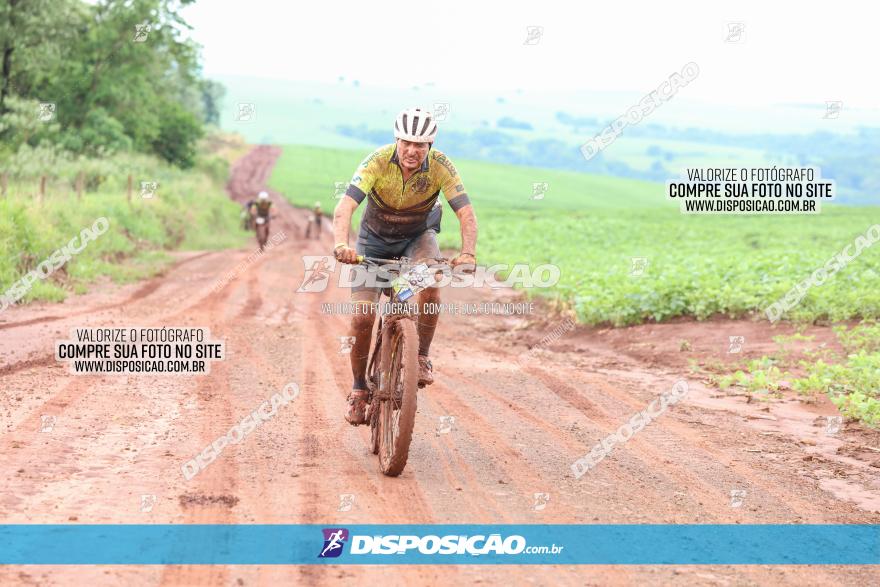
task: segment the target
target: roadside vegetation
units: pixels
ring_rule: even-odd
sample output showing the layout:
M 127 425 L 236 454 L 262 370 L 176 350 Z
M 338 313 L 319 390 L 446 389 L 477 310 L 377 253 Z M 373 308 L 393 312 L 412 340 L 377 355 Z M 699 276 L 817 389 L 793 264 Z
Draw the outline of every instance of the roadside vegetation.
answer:
M 173 259 L 171 251 L 222 248 L 243 244 L 245 236 L 237 229 L 239 209 L 224 193 L 230 160 L 245 150 L 241 138 L 216 132 L 224 87 L 201 76 L 199 47 L 187 38 L 187 25 L 178 13 L 183 3 L 172 0 L 135 0 L 131 2 L 67 0 L 31 0 L 0 3 L 0 182 L 0 295 L 100 218 L 107 218 L 110 229 L 44 279 L 37 279 L 17 304 L 36 299 L 60 300 L 101 277 L 123 282 L 153 275 Z

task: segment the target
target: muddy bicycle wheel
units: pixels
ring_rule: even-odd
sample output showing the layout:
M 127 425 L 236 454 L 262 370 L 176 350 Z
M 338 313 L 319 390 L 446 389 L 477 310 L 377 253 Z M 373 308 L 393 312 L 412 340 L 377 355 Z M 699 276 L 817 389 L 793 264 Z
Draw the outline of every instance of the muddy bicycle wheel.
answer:
M 371 448 L 372 454 L 377 455 L 379 452 L 380 445 L 379 438 L 379 414 L 380 410 L 379 407 L 380 401 L 374 398 L 375 407 L 371 406 L 369 417 L 371 432 Z
M 381 349 L 383 321 L 380 315 L 378 322 L 375 344 L 372 351 L 368 364 L 367 384 L 370 391 L 371 399 L 369 406 L 368 416 L 371 434 L 371 450 L 373 455 L 378 455 L 379 451 L 379 434 L 378 423 L 380 401 L 377 397 L 381 374 L 378 367 L 381 360 Z
M 258 243 L 261 251 L 263 251 L 266 243 L 268 239 L 268 224 L 258 224 L 256 230 Z
M 414 321 L 409 319 L 399 319 L 388 325 L 387 333 L 383 332 L 383 343 L 381 367 L 382 398 L 379 407 L 378 416 L 379 458 L 381 470 L 386 476 L 397 476 L 402 472 L 407 462 L 409 447 L 411 442 L 417 405 L 418 363 L 418 349 L 419 339 Z

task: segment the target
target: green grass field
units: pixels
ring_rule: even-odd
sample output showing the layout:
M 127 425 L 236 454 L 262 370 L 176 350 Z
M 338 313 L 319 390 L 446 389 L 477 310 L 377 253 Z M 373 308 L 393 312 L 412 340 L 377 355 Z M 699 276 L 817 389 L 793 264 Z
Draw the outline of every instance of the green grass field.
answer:
M 41 300 L 62 301 L 70 292 L 83 293 L 91 282 L 105 276 L 120 284 L 152 276 L 173 260 L 167 251 L 217 249 L 242 246 L 248 235 L 239 229 L 239 206 L 228 199 L 223 189 L 227 166 L 222 161 L 212 160 L 210 169 L 181 171 L 147 156 L 127 155 L 101 161 L 108 174 L 106 182 L 94 192 L 86 192 L 81 201 L 68 189 L 49 192 L 43 201 L 37 201 L 33 193 L 34 182 L 11 183 L 8 196 L 0 200 L 0 294 L 101 217 L 108 218 L 111 227 L 46 279 L 37 279 L 21 301 Z M 136 177 L 157 181 L 159 185 L 154 197 L 147 199 L 140 198 L 137 182 L 131 203 L 126 198 L 127 174 L 131 170 L 136 170 Z M 80 247 L 78 239 L 73 246 Z
M 480 229 L 478 249 L 480 263 L 552 263 L 560 266 L 562 278 L 555 289 L 526 292 L 550 296 L 574 308 L 583 323 L 621 325 L 681 316 L 704 318 L 717 313 L 737 317 L 761 310 L 808 276 L 880 219 L 879 208 L 826 206 L 819 216 L 688 216 L 680 214 L 676 204 L 666 201 L 662 184 L 558 171 L 466 161 L 455 161 L 478 214 Z M 785 318 L 803 321 L 880 317 L 880 247 L 870 248 L 821 287 L 814 287 Z M 335 182 L 346 183 L 367 151 L 287 146 L 270 181 L 296 205 L 310 206 L 318 199 L 328 214 L 335 205 Z M 457 222 L 450 209 L 445 208 L 440 244 L 454 249 L 459 243 Z M 641 276 L 631 275 L 634 256 L 648 258 L 647 268 Z M 543 200 L 531 199 L 534 182 L 546 182 L 549 187 Z

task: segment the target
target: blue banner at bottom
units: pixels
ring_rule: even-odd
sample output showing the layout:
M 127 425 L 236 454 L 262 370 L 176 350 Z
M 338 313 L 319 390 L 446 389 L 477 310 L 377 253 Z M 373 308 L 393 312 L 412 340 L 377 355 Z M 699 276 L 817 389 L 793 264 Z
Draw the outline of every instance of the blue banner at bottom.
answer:
M 0 564 L 348 564 L 610 564 L 633 565 L 662 564 L 748 564 L 752 565 L 809 564 L 835 565 L 880 564 L 880 525 L 325 525 L 0 525 Z

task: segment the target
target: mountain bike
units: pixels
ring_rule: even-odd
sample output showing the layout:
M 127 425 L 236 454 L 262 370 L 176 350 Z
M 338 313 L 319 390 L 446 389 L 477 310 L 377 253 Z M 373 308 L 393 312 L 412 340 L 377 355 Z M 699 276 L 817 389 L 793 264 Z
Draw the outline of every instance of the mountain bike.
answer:
M 437 272 L 448 266 L 447 259 L 432 259 L 439 264 L 415 263 L 405 257 L 395 260 L 370 258 L 358 256 L 359 264 L 383 270 L 390 275 L 398 274 L 389 287 L 382 290 L 390 300 L 388 313 L 380 313 L 376 335 L 367 368 L 368 404 L 367 417 L 371 430 L 371 451 L 378 455 L 381 471 L 387 476 L 399 476 L 406 464 L 415 421 L 419 373 L 418 353 L 419 339 L 416 324 L 417 310 L 409 302 L 417 293 L 433 284 Z

